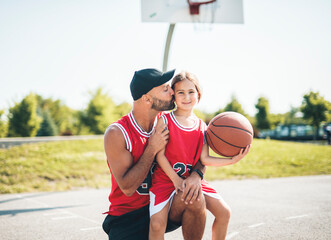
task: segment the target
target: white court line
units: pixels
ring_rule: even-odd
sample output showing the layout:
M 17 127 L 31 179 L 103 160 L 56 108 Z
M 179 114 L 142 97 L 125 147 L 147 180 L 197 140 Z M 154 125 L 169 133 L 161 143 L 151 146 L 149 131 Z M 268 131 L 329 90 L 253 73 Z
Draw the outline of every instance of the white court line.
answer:
M 228 234 L 226 238 L 226 240 L 228 240 L 239 234 L 239 232 L 233 232 L 229 234 Z
M 303 215 L 293 216 L 285 218 L 287 220 L 295 219 L 300 218 L 306 217 L 309 215 L 305 214 Z
M 43 214 L 44 216 L 48 216 L 62 214 L 72 214 L 64 211 L 59 212 L 61 211 L 58 212 L 48 213 Z
M 79 215 L 72 213 L 70 213 L 76 216 L 77 217 L 90 222 L 98 224 L 102 224 L 100 222 L 87 218 L 80 215 Z
M 57 220 L 69 218 L 80 218 L 93 223 L 100 224 L 100 223 L 94 220 L 84 217 L 80 215 L 75 214 L 69 211 L 64 211 L 61 213 L 66 214 L 70 214 L 73 216 L 61 217 L 56 217 L 51 219 L 56 220 Z M 34 202 L 42 205 L 46 207 L 51 207 L 47 204 L 36 200 L 34 200 L 26 198 L 21 195 L 18 194 L 17 196 L 20 198 L 25 200 Z M 50 216 L 53 213 L 49 213 Z M 45 215 L 43 216 L 48 216 L 46 215 Z
M 98 229 L 101 229 L 101 226 L 97 227 L 93 227 L 87 228 L 82 228 L 79 230 L 83 231 L 86 231 Z
M 100 222 L 95 221 L 91 219 L 84 217 L 80 215 L 78 215 L 69 211 L 62 211 L 64 212 L 53 213 L 56 214 L 70 214 L 70 216 L 58 217 L 53 217 L 52 220 L 57 220 L 69 218 L 79 218 L 84 220 L 87 221 L 98 224 L 100 224 Z M 49 215 L 52 215 L 52 213 L 49 213 Z
M 67 216 L 63 217 L 55 217 L 51 219 L 53 220 L 60 220 L 65 219 L 76 218 L 79 216 Z
M 251 228 L 253 228 L 266 224 L 264 223 L 258 223 L 256 224 L 254 224 L 247 227 Z
M 45 203 L 32 199 L 26 198 L 20 195 L 18 195 L 19 198 L 32 202 L 37 203 L 44 206 L 45 207 L 49 207 L 49 205 Z

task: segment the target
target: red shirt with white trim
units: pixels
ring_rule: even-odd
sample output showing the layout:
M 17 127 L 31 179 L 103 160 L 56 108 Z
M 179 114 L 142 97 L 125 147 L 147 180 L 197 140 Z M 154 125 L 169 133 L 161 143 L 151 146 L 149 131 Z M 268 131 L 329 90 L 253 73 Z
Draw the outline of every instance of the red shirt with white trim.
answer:
M 109 200 L 110 204 L 108 214 L 112 215 L 117 216 L 136 210 L 145 206 L 149 204 L 149 189 L 151 182 L 151 174 L 149 173 L 145 180 L 132 196 L 129 197 L 125 195 L 119 187 L 113 175 L 111 175 L 111 191 L 109 196 Z M 139 160 L 145 149 L 147 145 L 148 140 L 156 124 L 158 117 L 162 114 L 159 114 L 155 120 L 154 125 L 152 131 L 148 133 L 142 130 L 134 118 L 132 111 L 119 120 L 109 126 L 116 126 L 122 131 L 126 144 L 126 149 L 131 152 L 133 159 L 134 165 Z M 106 133 L 109 128 L 108 126 Z M 111 173 L 110 166 L 109 168 Z
M 191 170 L 199 160 L 204 142 L 204 133 L 206 129 L 206 124 L 200 119 L 196 117 L 195 124 L 191 127 L 184 127 L 177 121 L 173 112 L 165 114 L 162 117 L 168 125 L 169 133 L 169 140 L 165 150 L 165 156 L 174 170 L 183 178 L 187 178 L 191 174 Z M 152 179 L 152 187 L 150 188 L 151 196 L 151 213 L 152 215 L 153 208 L 159 204 L 169 200 L 169 198 L 175 189 L 174 185 L 170 179 L 162 169 L 160 165 L 156 165 Z M 204 193 L 209 193 L 216 194 L 216 192 L 206 181 L 202 180 L 202 189 Z

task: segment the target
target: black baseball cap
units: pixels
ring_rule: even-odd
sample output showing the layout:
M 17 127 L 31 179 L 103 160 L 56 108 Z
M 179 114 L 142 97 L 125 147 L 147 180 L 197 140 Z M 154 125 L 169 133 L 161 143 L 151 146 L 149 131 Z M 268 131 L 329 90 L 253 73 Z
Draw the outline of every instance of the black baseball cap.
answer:
M 141 96 L 145 94 L 155 87 L 159 86 L 169 81 L 173 76 L 175 72 L 175 69 L 166 72 L 162 72 L 156 69 L 150 68 L 148 69 L 143 69 L 135 72 L 131 82 L 130 85 L 131 94 L 133 98 L 134 102 L 135 101 L 141 98 Z

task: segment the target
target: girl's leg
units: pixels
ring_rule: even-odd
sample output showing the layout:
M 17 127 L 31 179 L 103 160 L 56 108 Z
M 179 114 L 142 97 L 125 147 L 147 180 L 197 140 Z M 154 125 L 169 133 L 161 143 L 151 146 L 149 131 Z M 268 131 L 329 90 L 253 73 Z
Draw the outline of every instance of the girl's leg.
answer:
M 231 213 L 230 207 L 227 204 L 223 199 L 218 199 L 205 195 L 206 205 L 207 209 L 214 215 L 215 219 L 212 228 L 212 239 L 215 240 L 224 240 L 226 236 L 227 232 L 228 225 Z
M 152 240 L 164 240 L 164 236 L 167 224 L 169 210 L 170 200 L 161 211 L 157 213 L 152 215 L 150 219 L 149 235 L 149 239 Z

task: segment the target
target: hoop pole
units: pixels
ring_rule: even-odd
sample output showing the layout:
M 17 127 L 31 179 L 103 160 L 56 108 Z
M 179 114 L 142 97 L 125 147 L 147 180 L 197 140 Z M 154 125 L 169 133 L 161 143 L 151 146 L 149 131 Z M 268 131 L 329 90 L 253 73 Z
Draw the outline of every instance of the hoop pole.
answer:
M 163 70 L 164 72 L 167 71 L 168 63 L 169 52 L 172 38 L 173 32 L 175 27 L 175 23 L 170 23 L 169 26 L 167 37 L 164 53 L 163 64 Z

